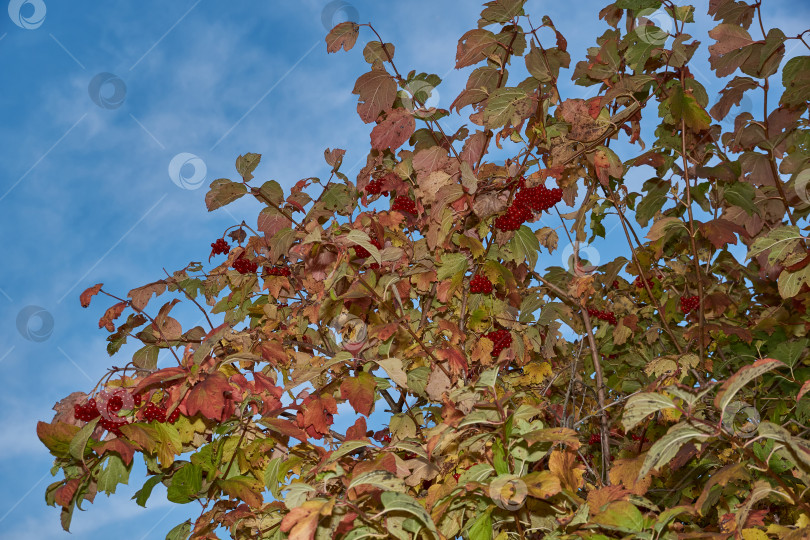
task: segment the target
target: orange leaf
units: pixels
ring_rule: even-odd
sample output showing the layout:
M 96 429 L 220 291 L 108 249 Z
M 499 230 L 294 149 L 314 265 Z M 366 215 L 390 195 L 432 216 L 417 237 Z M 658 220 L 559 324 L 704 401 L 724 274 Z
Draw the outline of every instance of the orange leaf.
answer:
M 80 298 L 80 302 L 82 307 L 88 307 L 90 303 L 92 297 L 98 293 L 101 289 L 104 283 L 99 283 L 87 289 L 81 293 Z
M 370 373 L 364 372 L 360 372 L 357 376 L 345 378 L 340 387 L 341 398 L 347 399 L 357 413 L 369 416 L 374 404 L 374 393 L 376 386 L 376 382 L 374 378 Z

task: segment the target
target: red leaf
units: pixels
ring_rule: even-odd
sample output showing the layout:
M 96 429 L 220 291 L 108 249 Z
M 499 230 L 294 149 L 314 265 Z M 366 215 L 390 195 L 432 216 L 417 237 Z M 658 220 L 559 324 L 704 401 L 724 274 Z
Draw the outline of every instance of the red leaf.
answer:
M 302 404 L 301 409 L 297 414 L 297 420 L 299 427 L 305 429 L 306 433 L 312 437 L 318 439 L 322 438 L 324 434 L 329 433 L 329 427 L 333 422 L 333 415 L 337 413 L 337 404 L 335 400 L 332 396 L 327 394 L 319 397 L 310 396 L 306 398 Z
M 54 492 L 54 499 L 57 504 L 63 507 L 68 507 L 70 504 L 80 484 L 79 479 L 75 478 L 70 480 L 69 480 L 61 487 Z
M 447 361 L 449 364 L 451 372 L 457 375 L 466 372 L 468 368 L 468 364 L 463 354 L 457 349 L 453 347 L 447 347 L 436 351 L 436 355 L 439 359 Z
M 413 116 L 405 109 L 393 109 L 387 113 L 386 118 L 371 131 L 371 143 L 373 148 L 380 150 L 390 149 L 395 150 L 407 141 L 411 136 L 415 129 L 415 121 Z
M 497 41 L 495 36 L 492 32 L 482 29 L 475 29 L 467 32 L 459 39 L 457 47 L 456 60 L 456 69 L 475 64 L 484 59 L 496 49 L 497 45 Z
M 737 238 L 735 234 L 746 235 L 745 230 L 739 225 L 725 219 L 719 218 L 700 224 L 699 228 L 701 232 L 712 244 L 717 249 L 721 249 L 727 244 L 737 244 Z
M 216 371 L 195 385 L 191 390 L 185 402 L 186 409 L 189 415 L 192 416 L 199 413 L 204 417 L 209 419 L 221 421 L 225 420 L 229 403 L 233 403 L 231 399 L 224 394 L 232 392 L 232 390 L 227 378 L 223 373 Z
M 382 69 L 372 69 L 371 71 L 360 76 L 357 80 L 352 93 L 359 94 L 359 102 L 357 106 L 358 114 L 365 123 L 374 122 L 382 111 L 390 109 L 396 97 L 397 85 L 391 75 Z
M 327 53 L 334 53 L 338 51 L 342 48 L 347 52 L 355 45 L 359 32 L 359 25 L 351 21 L 346 21 L 338 24 L 326 35 Z
M 106 310 L 105 314 L 99 319 L 99 328 L 105 327 L 110 332 L 115 332 L 115 326 L 113 321 L 119 317 L 125 308 L 127 304 L 126 302 L 120 302 L 115 304 Z
M 340 387 L 341 393 L 341 397 L 348 400 L 357 413 L 367 416 L 370 414 L 374 404 L 374 393 L 376 386 L 376 382 L 371 374 L 367 372 L 360 372 L 357 376 L 345 378 Z
M 365 418 L 361 416 L 356 421 L 354 425 L 347 429 L 345 439 L 348 440 L 363 440 L 367 438 L 366 434 L 367 430 L 367 426 Z
M 262 422 L 272 429 L 280 433 L 289 437 L 293 437 L 303 442 L 307 441 L 309 437 L 306 433 L 297 427 L 290 421 L 278 418 L 264 418 Z
M 164 368 L 157 371 L 140 380 L 137 386 L 132 389 L 132 395 L 137 394 L 142 392 L 146 388 L 151 385 L 160 384 L 170 381 L 177 380 L 186 376 L 187 371 L 181 367 L 172 367 L 170 368 Z
M 80 302 L 82 307 L 88 307 L 90 303 L 92 297 L 96 295 L 101 289 L 104 283 L 99 283 L 87 289 L 81 293 L 80 298 Z
M 166 290 L 166 284 L 163 280 L 154 282 L 132 290 L 128 293 L 128 297 L 132 299 L 131 304 L 136 311 L 141 311 L 145 308 L 153 294 L 162 295 Z
M 128 466 L 131 463 L 134 455 L 135 448 L 118 437 L 105 442 L 96 448 L 96 450 L 100 456 L 109 450 L 117 453 Z

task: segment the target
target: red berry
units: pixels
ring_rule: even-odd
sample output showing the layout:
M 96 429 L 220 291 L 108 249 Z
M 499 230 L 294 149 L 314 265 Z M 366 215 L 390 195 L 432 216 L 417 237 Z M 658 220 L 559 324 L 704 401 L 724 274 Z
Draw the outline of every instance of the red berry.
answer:
M 219 254 L 226 254 L 230 251 L 230 247 L 224 239 L 220 238 L 211 244 L 212 250 L 211 256 Z
M 686 296 L 680 298 L 680 306 L 681 310 L 685 315 L 692 311 L 699 308 L 700 304 L 699 296 L 693 296 L 685 297 Z
M 133 397 L 133 401 L 135 406 L 140 406 L 142 402 L 142 395 L 140 394 L 134 394 Z
M 636 434 L 631 434 L 631 436 L 632 440 L 637 441 L 641 440 L 641 436 L 640 436 Z
M 118 395 L 113 395 L 107 403 L 107 410 L 113 413 L 116 413 L 122 409 L 123 405 L 123 399 Z
M 470 292 L 474 294 L 492 294 L 493 286 L 489 278 L 483 275 L 475 275 L 470 282 Z
M 457 481 L 458 481 L 460 477 L 460 473 L 454 473 L 453 476 L 454 480 Z
M 492 358 L 497 358 L 503 350 L 511 346 L 512 342 L 512 337 L 508 330 L 502 329 L 501 330 L 497 330 L 484 334 L 483 337 L 488 339 L 493 342 Z
M 415 215 L 417 212 L 415 202 L 407 196 L 397 196 L 394 200 L 390 210 L 410 213 Z
M 597 444 L 601 442 L 601 436 L 595 433 L 590 436 L 589 440 L 589 444 L 594 445 L 592 444 Z
M 286 267 L 273 266 L 275 267 L 264 267 L 264 274 L 267 276 L 282 276 L 287 277 L 291 275 L 291 271 Z
M 380 194 L 382 191 L 383 178 L 377 178 L 370 181 L 365 188 L 366 192 L 373 195 Z
M 180 415 L 179 410 L 176 409 L 168 416 L 167 421 L 172 424 L 173 424 L 179 419 Z
M 250 260 L 240 256 L 232 264 L 233 268 L 241 274 L 255 273 L 258 268 L 258 264 Z

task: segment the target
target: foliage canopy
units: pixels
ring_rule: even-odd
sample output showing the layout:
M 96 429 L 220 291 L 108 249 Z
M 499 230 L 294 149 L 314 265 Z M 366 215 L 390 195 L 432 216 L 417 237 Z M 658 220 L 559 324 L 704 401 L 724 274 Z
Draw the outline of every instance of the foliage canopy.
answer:
M 688 33 L 695 9 L 665 0 L 617 0 L 599 12 L 608 29 L 573 67 L 566 40 L 548 17 L 530 19 L 521 0 L 494 0 L 485 5 L 478 25 L 459 39 L 455 68 L 472 68 L 467 85 L 447 110 L 426 106 L 439 76 L 396 69 L 394 49 L 369 24 L 339 23 L 326 38 L 328 52 L 353 49 L 361 29 L 377 36 L 361 52 L 371 68 L 356 80 L 357 114 L 372 127 L 367 162 L 354 181 L 341 172 L 344 150 L 326 150 L 329 179 L 304 178 L 285 193 L 276 181 L 257 182 L 253 175 L 261 156 L 249 152 L 235 160 L 239 180 L 215 179 L 205 199 L 210 211 L 249 195 L 263 204 L 255 226 L 234 225 L 213 246 L 211 257 L 228 256 L 219 266 L 197 262 L 118 298 L 96 285 L 80 295 L 84 308 L 100 292 L 118 301 L 100 317 L 113 355 L 130 339 L 143 344 L 124 368 L 112 368 L 89 394 L 77 391 L 57 404 L 55 419 L 36 428 L 65 477 L 46 488 L 47 503 L 60 506 L 65 530 L 76 507 L 128 480 L 136 453 L 145 460 L 149 476 L 135 498 L 143 506 L 160 482 L 173 503 L 200 502 L 201 515 L 172 529 L 167 538 L 214 538 L 221 527 L 234 538 L 452 539 L 563 538 L 806 538 L 810 533 L 810 443 L 808 439 L 810 256 L 808 230 L 810 55 L 786 57 L 787 44 L 810 50 L 806 39 L 765 27 L 765 6 L 740 0 L 710 0 L 708 12 L 718 24 L 708 34 L 711 67 L 718 78 L 733 76 L 713 99 L 688 67 L 700 43 Z M 616 220 L 623 247 L 609 261 L 580 258 L 605 231 L 604 220 Z M 195 303 L 209 325 L 186 327 L 170 315 L 178 301 Z M 569 72 L 576 84 L 594 89 L 591 99 L 562 97 L 557 80 Z M 469 114 L 469 124 L 449 134 L 441 123 L 451 112 Z M 548 253 L 568 249 L 564 267 L 549 265 Z M 744 100 L 756 103 L 760 111 L 727 115 Z M 157 368 L 159 352 L 168 350 L 177 365 Z M 383 427 L 366 420 L 375 411 L 387 412 Z M 335 415 L 353 419 L 338 431 Z M 542 217 L 560 227 L 539 226 Z

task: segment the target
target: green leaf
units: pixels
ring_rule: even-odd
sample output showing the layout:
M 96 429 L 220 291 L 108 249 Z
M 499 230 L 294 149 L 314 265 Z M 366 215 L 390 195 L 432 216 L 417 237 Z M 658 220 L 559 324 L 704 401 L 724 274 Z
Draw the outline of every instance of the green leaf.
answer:
M 711 118 L 704 108 L 700 105 L 693 94 L 685 92 L 683 88 L 680 84 L 674 84 L 671 89 L 671 94 L 667 102 L 669 105 L 669 111 L 675 124 L 679 125 L 682 119 L 686 126 L 694 131 L 702 131 L 708 129 L 711 124 Z
M 746 211 L 749 216 L 759 212 L 757 206 L 753 203 L 756 193 L 755 188 L 750 184 L 743 182 L 737 182 L 724 188 L 723 193 L 723 197 L 728 203 L 739 207 Z
M 652 468 L 659 468 L 672 460 L 682 446 L 691 440 L 696 439 L 707 439 L 710 434 L 684 422 L 682 422 L 671 427 L 666 434 L 655 442 L 648 452 L 637 478 L 640 479 L 647 475 Z
M 796 56 L 788 61 L 785 65 L 782 71 L 782 80 L 785 90 L 780 100 L 780 104 L 790 107 L 803 107 L 810 98 L 810 56 Z
M 756 239 L 749 248 L 747 258 L 751 258 L 765 251 L 770 250 L 769 257 L 769 262 L 777 262 L 789 254 L 803 237 L 800 232 L 797 226 L 782 226 L 773 229 L 763 236 Z
M 386 512 L 404 512 L 415 516 L 427 529 L 433 533 L 435 538 L 438 538 L 438 533 L 432 519 L 423 506 L 421 506 L 418 502 L 408 495 L 404 493 L 394 492 L 383 492 L 380 497 Z
M 264 183 L 259 190 L 260 193 L 266 203 L 277 207 L 281 205 L 284 200 L 284 195 L 283 190 L 279 184 L 275 180 L 271 180 Z
M 167 535 L 165 540 L 187 540 L 190 534 L 191 528 L 191 524 L 190 519 L 172 528 Z
M 88 442 L 93 432 L 101 417 L 96 417 L 81 428 L 77 434 L 73 438 L 70 443 L 69 450 L 70 455 L 75 459 L 82 462 Z
M 244 184 L 232 181 L 228 179 L 221 178 L 213 181 L 210 186 L 210 191 L 205 195 L 205 200 L 208 211 L 212 211 L 228 204 L 238 199 L 247 193 L 247 189 Z
M 495 0 L 487 3 L 485 8 L 481 13 L 481 18 L 490 22 L 505 23 L 517 16 L 524 15 L 523 6 L 526 0 Z
M 359 245 L 366 249 L 374 260 L 379 264 L 382 264 L 381 255 L 379 249 L 370 242 L 370 236 L 365 232 L 357 229 L 353 229 L 346 235 L 346 239 L 354 244 Z
M 289 252 L 289 250 L 295 241 L 297 235 L 296 232 L 289 227 L 285 227 L 278 231 L 269 241 L 270 249 L 270 258 L 273 263 L 277 262 L 281 256 L 286 256 Z
M 150 496 L 153 489 L 163 478 L 163 474 L 152 476 L 144 483 L 143 487 L 134 494 L 132 498 L 135 500 L 138 505 L 145 507 L 147 501 Z
M 191 463 L 186 463 L 175 472 L 170 481 L 167 491 L 167 500 L 180 504 L 185 504 L 194 500 L 195 496 L 202 488 L 202 468 Z
M 136 351 L 133 355 L 133 364 L 138 368 L 144 370 L 152 371 L 156 369 L 159 351 L 159 347 L 150 344 Z
M 781 342 L 771 354 L 776 358 L 782 361 L 791 368 L 795 366 L 799 360 L 804 357 L 810 344 L 810 340 L 805 338 L 797 341 Z
M 786 366 L 779 360 L 769 358 L 759 360 L 750 365 L 745 366 L 723 383 L 715 398 L 714 403 L 715 407 L 723 413 L 736 394 L 747 384 L 765 373 L 777 368 Z
M 236 169 L 245 182 L 247 182 L 253 178 L 253 172 L 259 163 L 261 158 L 261 154 L 253 153 L 248 153 L 239 156 L 236 160 Z
M 119 483 L 128 484 L 129 475 L 131 468 L 126 466 L 121 458 L 115 454 L 109 454 L 109 458 L 106 461 L 106 466 L 99 473 L 97 482 L 98 486 L 98 490 L 111 494 L 115 493 L 116 487 Z
M 498 88 L 490 95 L 483 113 L 483 122 L 485 127 L 489 129 L 494 129 L 502 127 L 509 123 L 515 125 L 532 114 L 532 101 L 527 95 L 525 90 L 521 88 Z
M 593 522 L 598 524 L 603 527 L 611 529 L 616 529 L 625 532 L 640 532 L 644 525 L 644 520 L 642 515 L 638 508 L 628 501 L 616 501 L 609 504 L 605 510 L 593 516 Z
M 519 264 L 525 260 L 528 264 L 529 268 L 533 269 L 538 259 L 538 253 L 540 249 L 540 245 L 539 241 L 531 229 L 524 225 L 517 230 L 515 234 L 509 242 L 508 247 L 513 255 L 512 260 Z
M 622 423 L 625 431 L 628 432 L 631 430 L 650 414 L 666 409 L 674 409 L 677 407 L 670 398 L 661 394 L 651 393 L 641 393 L 633 396 L 628 399 L 625 405 L 622 415 Z
M 493 509 L 490 505 L 484 513 L 480 513 L 470 525 L 468 532 L 470 540 L 491 540 L 493 537 L 492 518 L 491 516 Z
M 357 477 L 352 479 L 347 489 L 351 489 L 361 485 L 371 485 L 384 491 L 407 492 L 407 487 L 404 481 L 388 471 L 382 470 L 376 470 L 361 474 Z
M 437 273 L 437 280 L 442 281 L 453 276 L 462 275 L 468 269 L 468 261 L 467 256 L 462 253 L 446 253 L 441 256 L 441 261 Z
M 810 283 L 810 266 L 807 266 L 795 272 L 791 272 L 785 269 L 781 272 L 778 278 L 778 289 L 782 298 L 792 298 L 798 294 L 805 283 Z

